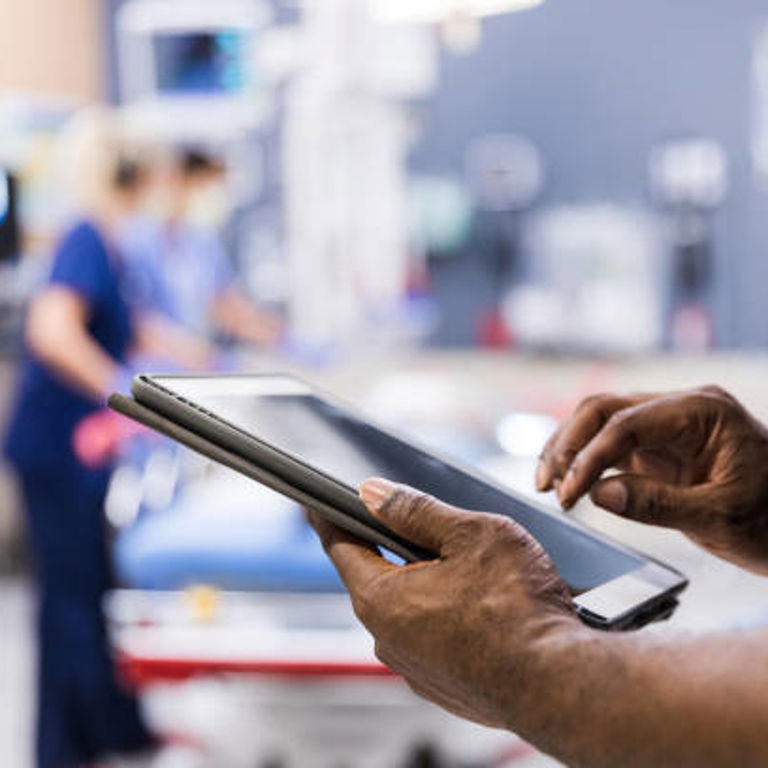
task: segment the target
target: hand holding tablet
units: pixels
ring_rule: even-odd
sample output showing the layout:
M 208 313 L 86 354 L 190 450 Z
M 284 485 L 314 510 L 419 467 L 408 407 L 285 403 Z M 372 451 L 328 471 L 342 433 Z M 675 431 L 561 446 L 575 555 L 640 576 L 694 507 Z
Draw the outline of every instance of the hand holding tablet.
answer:
M 473 471 L 426 450 L 369 421 L 295 378 L 284 376 L 140 376 L 133 383 L 134 400 L 115 395 L 110 402 L 113 408 L 291 497 L 370 544 L 386 547 L 410 563 L 435 557 L 435 549 L 394 532 L 375 518 L 360 500 L 357 492 L 363 481 L 375 475 L 418 489 L 457 508 L 510 517 L 543 547 L 569 590 L 574 608 L 586 623 L 608 629 L 630 628 L 668 616 L 676 605 L 675 596 L 686 586 L 686 579 L 674 570 L 622 546 L 516 494 Z
M 311 520 L 349 591 L 356 614 L 376 639 L 376 655 L 385 665 L 402 676 L 414 692 L 458 716 L 496 728 L 510 727 L 523 708 L 531 712 L 525 700 L 535 694 L 531 681 L 543 679 L 541 668 L 546 662 L 536 649 L 547 647 L 574 648 L 583 637 L 586 643 L 593 633 L 579 621 L 567 588 L 539 543 L 508 517 L 458 509 L 412 489 L 377 478 L 364 482 L 360 495 L 373 515 L 401 536 L 439 553 L 439 559 L 408 568 L 393 566 L 368 546 L 314 514 Z

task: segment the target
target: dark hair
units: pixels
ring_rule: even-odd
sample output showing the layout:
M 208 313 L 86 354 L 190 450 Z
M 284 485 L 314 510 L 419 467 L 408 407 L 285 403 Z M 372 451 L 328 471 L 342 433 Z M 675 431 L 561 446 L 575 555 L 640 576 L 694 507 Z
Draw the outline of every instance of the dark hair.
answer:
M 193 149 L 183 150 L 178 160 L 178 166 L 182 174 L 186 176 L 194 176 L 199 174 L 216 173 L 222 173 L 225 169 L 224 163 L 219 159 L 200 150 Z
M 113 183 L 116 188 L 121 191 L 129 191 L 135 188 L 144 178 L 146 174 L 146 169 L 138 160 L 121 157 L 118 161 L 113 174 Z

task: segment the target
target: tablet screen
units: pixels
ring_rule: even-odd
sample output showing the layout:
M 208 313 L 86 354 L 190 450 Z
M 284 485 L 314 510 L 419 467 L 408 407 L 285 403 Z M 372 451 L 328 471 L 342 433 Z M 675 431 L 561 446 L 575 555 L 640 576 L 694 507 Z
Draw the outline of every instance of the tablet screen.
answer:
M 561 575 L 575 593 L 586 591 L 644 566 L 647 561 L 597 538 L 587 531 L 563 523 L 556 517 L 526 503 L 520 498 L 484 482 L 397 438 L 314 394 L 298 381 L 282 378 L 160 378 L 154 379 L 161 385 L 200 405 L 235 426 L 354 489 L 370 476 L 381 476 L 422 490 L 458 507 L 507 515 L 519 522 L 539 541 L 552 558 Z M 284 386 L 268 385 L 280 381 Z

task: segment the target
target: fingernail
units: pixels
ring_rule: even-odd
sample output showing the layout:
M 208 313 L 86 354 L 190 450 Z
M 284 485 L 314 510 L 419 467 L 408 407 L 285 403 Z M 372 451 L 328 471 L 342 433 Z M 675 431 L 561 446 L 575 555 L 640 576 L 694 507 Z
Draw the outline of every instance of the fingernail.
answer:
M 537 467 L 535 475 L 535 484 L 538 491 L 543 492 L 548 488 L 548 471 L 545 464 L 542 460 Z
M 396 489 L 396 484 L 381 478 L 374 478 L 363 483 L 360 489 L 360 497 L 366 506 L 373 514 L 377 513 L 386 501 Z
M 594 503 L 603 508 L 614 513 L 619 514 L 623 513 L 627 507 L 628 497 L 627 487 L 621 482 L 617 480 L 609 480 L 595 487 L 592 493 L 592 499 Z
M 570 498 L 569 490 L 567 480 L 556 481 L 556 491 L 558 500 L 564 510 L 570 510 L 574 505 L 576 501 Z
M 571 497 L 573 496 L 574 486 L 575 481 L 573 471 L 569 470 L 564 479 L 561 481 L 559 489 L 559 497 L 564 506 L 568 507 L 573 506 L 574 501 Z

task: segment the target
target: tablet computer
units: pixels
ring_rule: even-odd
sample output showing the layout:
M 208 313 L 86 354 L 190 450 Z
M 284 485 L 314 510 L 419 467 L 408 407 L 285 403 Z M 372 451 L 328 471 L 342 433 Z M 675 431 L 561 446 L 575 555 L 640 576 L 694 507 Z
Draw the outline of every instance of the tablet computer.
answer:
M 677 605 L 677 595 L 688 585 L 684 576 L 674 569 L 615 542 L 503 486 L 473 470 L 395 433 L 297 378 L 285 375 L 184 376 L 140 375 L 133 381 L 133 399 L 115 395 L 110 400 L 110 406 L 203 454 L 261 482 L 328 517 L 332 521 L 373 544 L 384 547 L 410 563 L 436 556 L 402 539 L 373 518 L 358 497 L 358 487 L 368 477 L 379 476 L 420 489 L 458 507 L 509 516 L 525 527 L 545 548 L 572 593 L 575 606 L 585 623 L 605 629 L 628 629 L 668 617 Z

